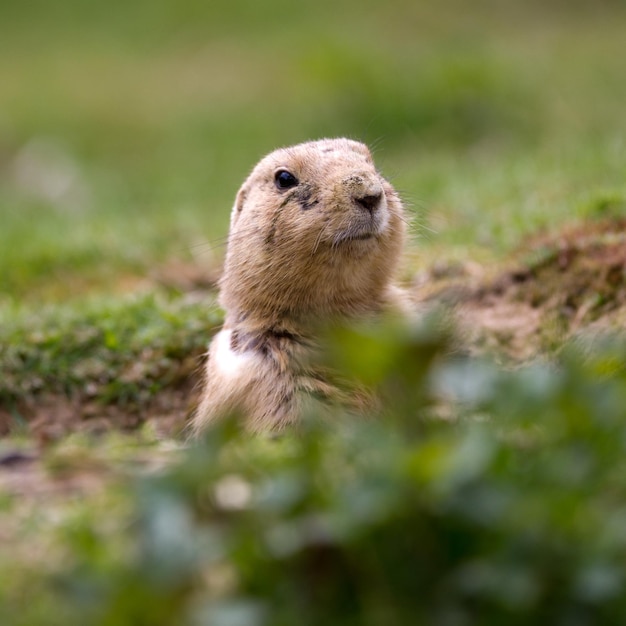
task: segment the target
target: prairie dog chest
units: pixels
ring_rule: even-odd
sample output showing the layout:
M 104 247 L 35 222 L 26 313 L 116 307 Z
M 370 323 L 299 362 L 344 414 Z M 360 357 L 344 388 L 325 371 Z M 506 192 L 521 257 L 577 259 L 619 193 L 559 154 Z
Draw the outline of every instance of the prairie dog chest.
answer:
M 229 329 L 222 329 L 215 337 L 211 352 L 211 357 L 214 368 L 218 371 L 225 380 L 232 380 L 246 374 L 251 375 L 261 365 L 261 357 L 254 350 L 239 350 L 233 348 L 233 331 Z

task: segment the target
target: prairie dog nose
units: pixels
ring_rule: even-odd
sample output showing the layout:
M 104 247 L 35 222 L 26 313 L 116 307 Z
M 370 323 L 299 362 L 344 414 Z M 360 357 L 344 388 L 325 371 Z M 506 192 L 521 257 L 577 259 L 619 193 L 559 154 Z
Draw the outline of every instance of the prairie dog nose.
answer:
M 361 207 L 371 213 L 373 213 L 379 206 L 381 202 L 382 198 L 382 190 L 378 193 L 369 194 L 359 197 L 354 198 L 356 203 Z
M 377 178 L 372 177 L 371 175 L 365 174 L 355 173 L 343 180 L 343 182 L 357 205 L 371 213 L 375 211 L 380 206 L 383 196 L 383 189 Z

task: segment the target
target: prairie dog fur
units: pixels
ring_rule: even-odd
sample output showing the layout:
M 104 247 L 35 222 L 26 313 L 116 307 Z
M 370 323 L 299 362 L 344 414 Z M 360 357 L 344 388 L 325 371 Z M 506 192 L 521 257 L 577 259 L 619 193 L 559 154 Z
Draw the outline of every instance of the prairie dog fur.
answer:
M 307 368 L 306 361 L 312 347 L 312 329 L 321 322 L 364 317 L 387 310 L 409 310 L 409 299 L 393 282 L 405 241 L 404 207 L 392 186 L 377 171 L 366 145 L 344 138 L 313 141 L 277 150 L 260 160 L 240 189 L 233 206 L 223 275 L 221 279 L 219 301 L 226 312 L 224 327 L 212 340 L 207 363 L 205 388 L 191 428 L 197 433 L 224 414 L 237 410 L 252 431 L 278 429 L 297 421 L 307 394 L 333 398 L 334 388 Z

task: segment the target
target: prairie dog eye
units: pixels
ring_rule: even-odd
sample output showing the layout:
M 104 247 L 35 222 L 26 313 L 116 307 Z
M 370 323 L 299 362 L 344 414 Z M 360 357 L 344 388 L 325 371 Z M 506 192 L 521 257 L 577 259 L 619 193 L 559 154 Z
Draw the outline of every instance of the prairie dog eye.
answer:
M 297 186 L 299 183 L 298 179 L 290 172 L 284 169 L 276 171 L 274 178 L 275 183 L 276 187 L 280 190 L 285 190 Z

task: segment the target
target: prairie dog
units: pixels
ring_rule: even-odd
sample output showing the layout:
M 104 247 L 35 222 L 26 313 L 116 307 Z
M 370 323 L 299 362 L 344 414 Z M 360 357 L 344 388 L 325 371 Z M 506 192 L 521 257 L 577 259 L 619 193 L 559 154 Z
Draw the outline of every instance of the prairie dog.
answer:
M 307 395 L 334 397 L 336 389 L 307 368 L 307 357 L 312 348 L 312 330 L 321 322 L 363 317 L 387 310 L 408 310 L 408 298 L 393 282 L 405 240 L 404 208 L 394 188 L 377 172 L 368 148 L 362 143 L 342 138 L 308 142 L 274 151 L 257 164 L 237 194 L 231 216 L 230 229 L 219 300 L 226 313 L 224 327 L 211 341 L 206 369 L 206 384 L 191 428 L 197 433 L 224 414 L 237 410 L 251 431 L 278 429 L 297 421 Z

